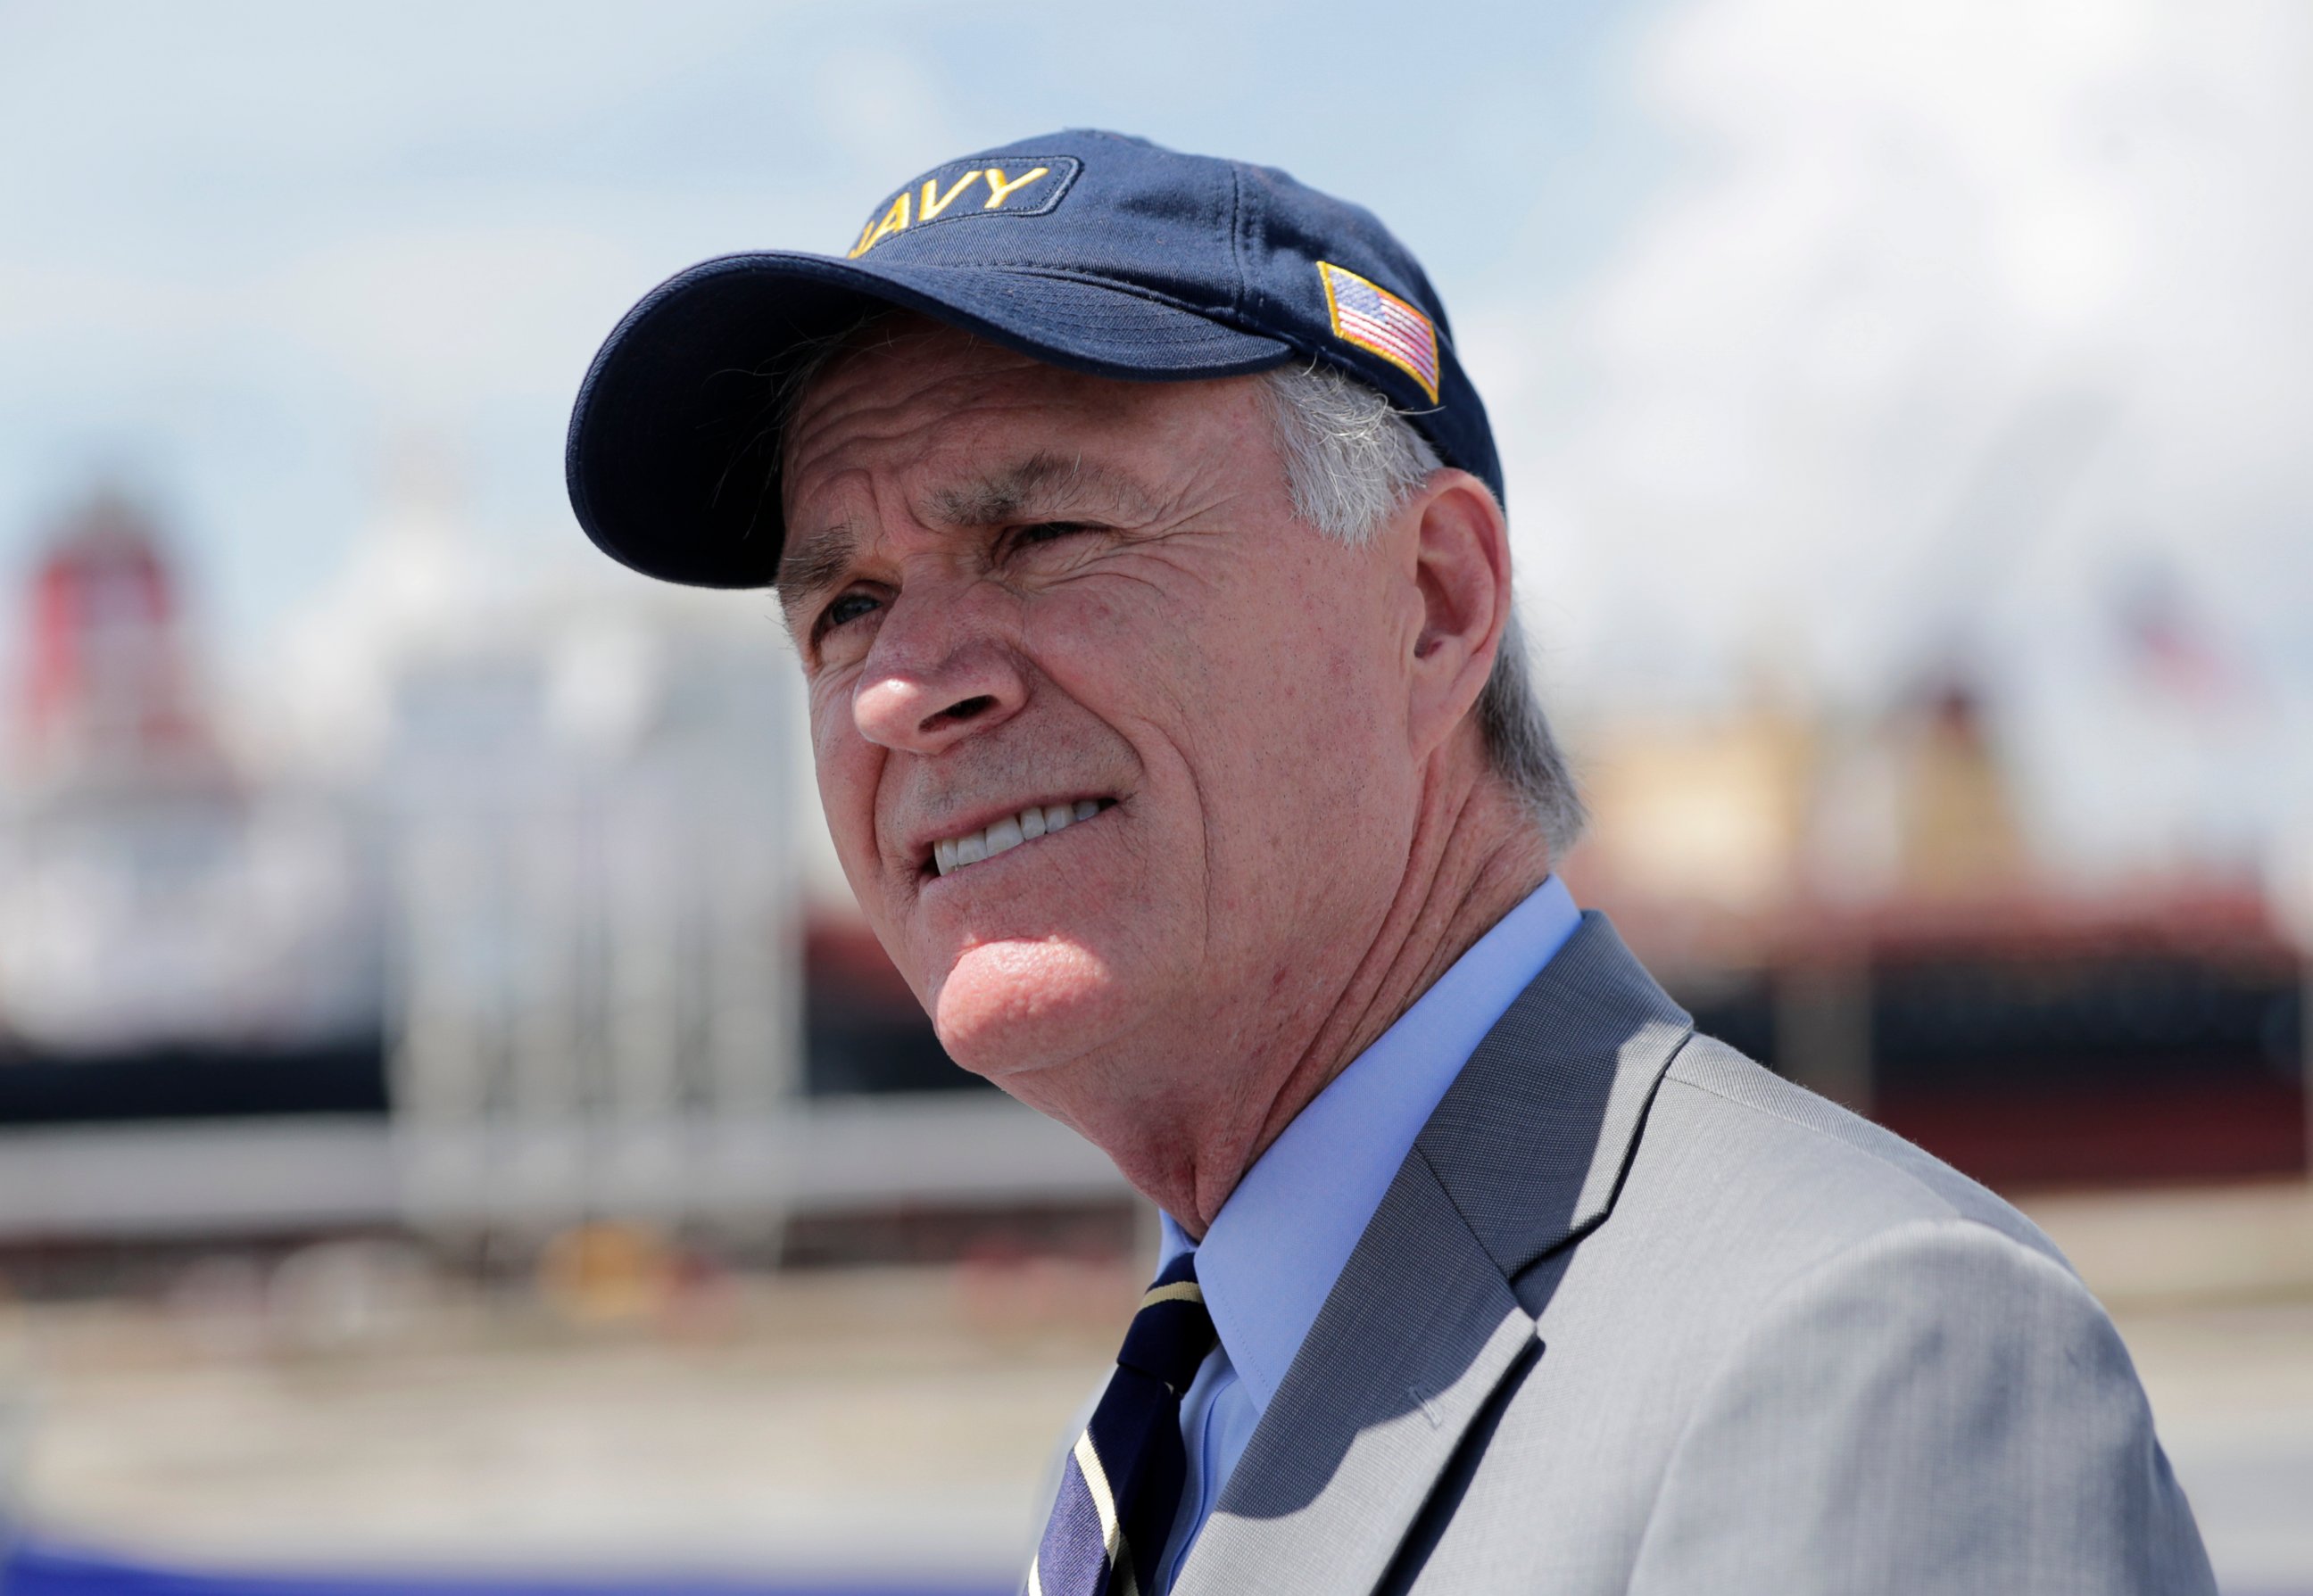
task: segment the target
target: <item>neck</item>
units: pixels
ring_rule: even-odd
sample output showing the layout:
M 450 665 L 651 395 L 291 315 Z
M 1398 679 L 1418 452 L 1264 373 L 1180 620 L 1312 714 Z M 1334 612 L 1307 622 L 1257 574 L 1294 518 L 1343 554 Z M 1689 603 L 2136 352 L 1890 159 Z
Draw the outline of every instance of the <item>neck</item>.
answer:
M 1242 1178 L 1293 1119 L 1481 938 L 1548 877 L 1549 849 L 1511 794 L 1481 767 L 1458 782 L 1442 783 L 1419 818 L 1404 871 L 1378 930 L 1344 983 L 1302 1008 L 1306 1018 L 1270 1052 L 1247 1096 L 1230 1105 L 1223 1122 L 1201 1127 L 1192 1159 L 1167 1159 L 1140 1169 L 1119 1161 L 1129 1179 L 1199 1240 Z

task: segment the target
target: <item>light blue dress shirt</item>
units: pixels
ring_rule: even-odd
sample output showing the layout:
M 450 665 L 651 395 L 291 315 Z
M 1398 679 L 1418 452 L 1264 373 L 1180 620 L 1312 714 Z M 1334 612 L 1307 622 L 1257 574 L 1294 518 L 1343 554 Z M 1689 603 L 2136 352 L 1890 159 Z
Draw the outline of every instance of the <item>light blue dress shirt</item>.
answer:
M 1219 1337 L 1183 1398 L 1182 1419 L 1189 1476 L 1161 1569 L 1160 1586 L 1167 1590 L 1353 1250 L 1428 1118 L 1481 1040 L 1579 925 L 1579 910 L 1554 874 L 1477 942 L 1382 1035 L 1299 1113 L 1238 1183 L 1199 1245 L 1167 1215 L 1163 1217 L 1163 1263 L 1194 1249 L 1198 1278 Z

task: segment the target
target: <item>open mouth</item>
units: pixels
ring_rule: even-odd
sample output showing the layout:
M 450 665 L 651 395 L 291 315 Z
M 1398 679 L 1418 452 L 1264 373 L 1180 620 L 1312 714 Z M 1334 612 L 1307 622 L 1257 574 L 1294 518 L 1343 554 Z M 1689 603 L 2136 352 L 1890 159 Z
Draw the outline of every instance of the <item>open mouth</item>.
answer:
M 980 829 L 937 841 L 924 870 L 943 877 L 994 857 L 1028 842 L 1062 830 L 1113 806 L 1116 801 L 1109 798 L 1084 798 L 1069 802 L 1031 806 L 994 821 Z

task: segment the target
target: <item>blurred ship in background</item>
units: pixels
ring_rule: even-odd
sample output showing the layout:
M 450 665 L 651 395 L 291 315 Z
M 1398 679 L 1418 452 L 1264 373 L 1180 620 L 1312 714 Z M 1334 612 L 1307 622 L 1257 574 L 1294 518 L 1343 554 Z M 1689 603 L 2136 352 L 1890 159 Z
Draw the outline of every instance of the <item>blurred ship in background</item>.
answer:
M 121 494 L 103 489 L 67 519 L 28 578 L 0 850 L 0 1115 L 11 1119 L 114 1119 L 253 1109 L 379 1109 L 379 893 L 349 807 L 339 795 L 255 776 L 224 747 L 209 706 L 177 577 L 155 526 Z
M 2029 845 L 1982 688 L 1957 672 L 1940 671 L 1872 720 L 1844 725 L 1765 695 L 1728 716 L 1594 727 L 1583 740 L 1597 828 L 1568 870 L 1579 899 L 1606 908 L 1706 1029 L 2003 1190 L 2291 1174 L 2305 1168 L 2308 1150 L 2303 959 L 2255 876 L 2207 870 L 2087 884 L 2057 880 Z
M 787 665 L 773 625 L 725 600 L 617 581 L 488 585 L 458 566 L 470 543 L 439 471 L 409 470 L 338 597 L 316 605 L 312 660 L 281 692 L 321 685 L 320 732 L 228 736 L 162 531 L 126 497 L 101 490 L 62 523 L 29 575 L 0 864 L 0 1241 L 34 1250 L 391 1230 L 467 1255 L 535 1260 L 576 1226 L 633 1223 L 737 1257 L 798 1261 L 944 1255 L 1063 1235 L 1122 1251 L 1137 1233 L 1130 1198 L 1102 1158 L 955 1068 L 848 900 L 805 793 Z M 1877 715 L 1849 720 L 1771 689 L 1717 715 L 1619 716 L 1574 727 L 1596 828 L 1567 867 L 1579 899 L 1606 909 L 1706 1028 L 2002 1188 L 2221 1178 L 2299 1171 L 2307 1158 L 2301 960 L 2253 881 L 2202 874 L 2091 890 L 2057 884 L 2035 859 L 1979 680 L 1945 669 Z

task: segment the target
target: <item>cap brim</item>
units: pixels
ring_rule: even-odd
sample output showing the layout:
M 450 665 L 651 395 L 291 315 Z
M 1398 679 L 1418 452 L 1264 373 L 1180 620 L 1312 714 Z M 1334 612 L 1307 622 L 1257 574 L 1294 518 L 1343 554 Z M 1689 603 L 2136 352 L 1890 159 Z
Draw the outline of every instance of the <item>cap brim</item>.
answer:
M 662 285 L 631 311 L 597 354 L 575 407 L 565 460 L 570 498 L 581 525 L 599 548 L 632 569 L 671 582 L 717 588 L 761 587 L 773 582 L 783 539 L 778 480 L 778 405 L 784 378 L 799 356 L 879 303 L 913 310 L 1064 367 L 1129 380 L 1182 380 L 1240 374 L 1275 367 L 1294 354 L 1290 345 L 1112 284 L 1030 270 L 913 265 L 885 267 L 804 253 L 752 253 L 709 259 Z

